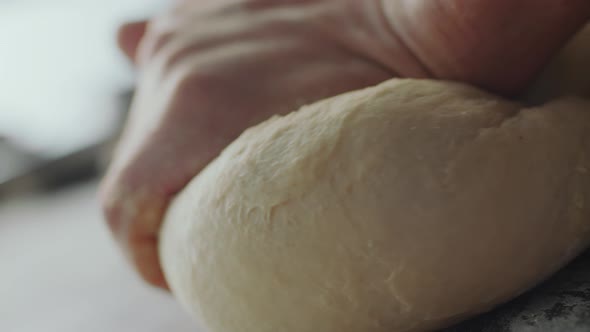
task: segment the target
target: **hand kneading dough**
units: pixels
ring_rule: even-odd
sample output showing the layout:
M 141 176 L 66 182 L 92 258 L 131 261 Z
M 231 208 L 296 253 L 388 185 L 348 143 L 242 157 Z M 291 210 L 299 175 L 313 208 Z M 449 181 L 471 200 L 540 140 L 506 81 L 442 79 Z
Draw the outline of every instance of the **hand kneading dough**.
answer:
M 429 331 L 486 310 L 521 293 L 553 273 L 588 245 L 590 237 L 590 104 L 578 99 L 562 99 L 531 110 L 465 85 L 423 80 L 392 80 L 378 86 L 324 100 L 283 117 L 276 117 L 248 130 L 192 181 L 171 206 L 161 236 L 161 256 L 164 270 L 175 295 L 212 332 L 374 332 Z
M 247 131 L 189 185 L 171 207 L 162 230 L 160 243 L 161 261 L 173 292 L 210 332 L 378 332 L 429 331 L 486 310 L 521 293 L 553 273 L 590 243 L 590 103 L 574 99 L 550 100 L 569 94 L 590 97 L 590 25 L 563 49 L 524 98 L 528 104 L 546 104 L 532 110 L 464 85 L 431 81 L 397 80 L 318 103 L 284 117 L 277 117 Z

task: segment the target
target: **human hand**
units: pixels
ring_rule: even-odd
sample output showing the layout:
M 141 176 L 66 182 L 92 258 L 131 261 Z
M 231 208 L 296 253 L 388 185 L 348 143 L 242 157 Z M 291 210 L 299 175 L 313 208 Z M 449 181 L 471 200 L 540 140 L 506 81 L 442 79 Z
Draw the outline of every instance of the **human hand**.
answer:
M 157 236 L 161 220 L 171 199 L 223 149 L 245 129 L 275 114 L 285 114 L 301 106 L 327 97 L 373 85 L 395 76 L 460 80 L 502 93 L 512 94 L 522 89 L 549 58 L 590 16 L 590 2 L 585 0 L 331 0 L 229 0 L 222 3 L 186 1 L 148 24 L 139 23 L 126 26 L 121 32 L 120 45 L 137 64 L 140 76 L 129 122 L 101 190 L 103 203 L 110 227 L 140 273 L 148 282 L 166 289 L 166 284 L 158 263 Z

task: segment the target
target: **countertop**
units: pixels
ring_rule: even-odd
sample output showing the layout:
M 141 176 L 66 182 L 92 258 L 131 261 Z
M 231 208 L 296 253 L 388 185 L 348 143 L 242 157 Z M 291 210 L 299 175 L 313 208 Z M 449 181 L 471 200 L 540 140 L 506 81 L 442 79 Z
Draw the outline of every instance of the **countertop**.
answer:
M 96 182 L 89 182 L 52 194 L 40 194 L 0 201 L 0 332 L 134 332 L 201 332 L 188 316 L 168 294 L 142 284 L 127 265 L 115 246 L 102 222 L 95 196 Z M 445 332 L 590 332 L 590 252 L 586 252 L 547 282 L 495 310 L 445 330 Z
M 0 332 L 136 332 L 200 332 L 191 320 L 168 294 L 143 285 L 129 268 L 113 243 L 101 219 L 97 202 L 95 198 L 96 183 L 92 182 L 73 187 L 51 195 L 41 194 L 0 201 Z

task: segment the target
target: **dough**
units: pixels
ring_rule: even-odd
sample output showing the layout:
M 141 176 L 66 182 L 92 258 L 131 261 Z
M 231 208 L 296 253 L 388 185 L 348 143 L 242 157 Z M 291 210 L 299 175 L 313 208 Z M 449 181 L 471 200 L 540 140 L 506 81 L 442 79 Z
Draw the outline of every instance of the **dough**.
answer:
M 557 270 L 590 244 L 590 102 L 568 97 L 530 109 L 468 86 L 449 82 L 395 79 L 378 86 L 324 100 L 283 117 L 276 117 L 248 130 L 191 182 L 170 207 L 161 235 L 161 261 L 173 292 L 210 332 L 375 332 L 430 331 L 486 310 L 521 293 Z

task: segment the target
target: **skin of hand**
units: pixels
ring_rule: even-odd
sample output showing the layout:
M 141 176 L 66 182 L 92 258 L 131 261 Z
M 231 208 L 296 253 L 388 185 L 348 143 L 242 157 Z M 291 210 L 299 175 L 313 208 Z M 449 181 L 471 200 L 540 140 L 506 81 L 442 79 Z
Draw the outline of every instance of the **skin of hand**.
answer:
M 464 81 L 502 94 L 514 94 L 526 86 L 543 65 L 590 17 L 590 1 L 582 0 L 242 0 L 209 1 L 186 0 L 152 21 L 127 24 L 120 30 L 119 45 L 135 63 L 139 74 L 138 85 L 127 124 L 111 165 L 101 185 L 101 199 L 109 226 L 131 261 L 145 280 L 155 286 L 167 288 L 157 254 L 158 230 L 169 202 L 180 190 L 245 129 L 277 114 L 286 114 L 305 104 L 342 93 L 374 85 L 393 77 L 432 78 Z

